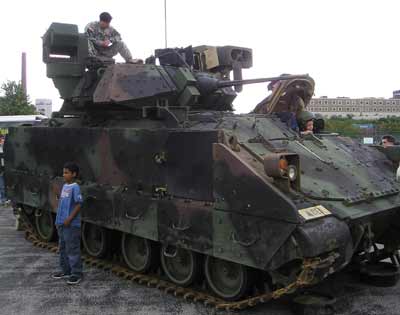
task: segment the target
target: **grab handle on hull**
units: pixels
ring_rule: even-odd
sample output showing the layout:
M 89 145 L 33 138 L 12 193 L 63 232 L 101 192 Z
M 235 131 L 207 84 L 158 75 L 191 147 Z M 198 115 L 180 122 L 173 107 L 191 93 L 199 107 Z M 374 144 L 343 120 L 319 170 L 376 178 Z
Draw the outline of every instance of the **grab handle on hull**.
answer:
M 244 247 L 249 247 L 255 244 L 258 240 L 258 238 L 256 238 L 253 240 L 246 242 L 245 242 L 238 240 L 235 232 L 232 232 L 231 237 L 233 243 L 238 244 Z
M 132 220 L 137 221 L 135 220 L 139 220 L 143 215 L 143 212 L 135 216 L 131 216 L 127 213 L 129 212 L 126 212 L 125 215 L 126 218 Z

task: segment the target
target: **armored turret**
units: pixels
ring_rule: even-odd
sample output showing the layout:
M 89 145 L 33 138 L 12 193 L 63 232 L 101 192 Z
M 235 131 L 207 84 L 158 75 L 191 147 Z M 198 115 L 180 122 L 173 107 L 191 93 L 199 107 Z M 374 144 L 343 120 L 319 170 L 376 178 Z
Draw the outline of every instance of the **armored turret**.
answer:
M 196 109 L 227 110 L 233 110 L 232 103 L 244 84 L 250 84 L 268 82 L 276 80 L 285 81 L 309 77 L 307 76 L 282 76 L 278 77 L 243 80 L 242 75 L 242 69 L 249 69 L 252 65 L 252 49 L 233 46 L 224 46 L 220 47 L 208 46 L 189 47 L 182 49 L 175 48 L 157 49 L 154 55 L 146 59 L 146 64 L 116 64 L 113 59 L 95 58 L 87 58 L 87 42 L 84 34 L 79 34 L 78 29 L 75 25 L 53 23 L 43 37 L 43 59 L 47 66 L 47 76 L 52 78 L 61 95 L 65 102 L 61 112 L 65 113 L 92 109 L 110 110 L 120 108 L 127 108 L 140 109 L 152 107 L 167 107 L 172 109 L 176 107 Z M 233 80 L 229 79 L 233 72 Z

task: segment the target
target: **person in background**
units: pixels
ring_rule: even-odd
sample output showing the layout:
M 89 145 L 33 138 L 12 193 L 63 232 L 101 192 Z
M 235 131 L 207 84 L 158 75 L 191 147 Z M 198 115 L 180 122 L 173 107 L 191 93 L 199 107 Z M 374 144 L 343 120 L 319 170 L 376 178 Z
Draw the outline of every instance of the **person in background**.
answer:
M 392 147 L 396 145 L 396 139 L 391 135 L 384 135 L 381 140 L 381 145 L 382 145 L 384 149 Z M 397 162 L 393 161 L 393 166 L 395 167 L 396 171 L 396 181 L 400 182 L 400 164 Z
M 0 204 L 3 205 L 7 202 L 7 200 L 5 192 L 4 171 L 4 157 L 3 159 L 4 153 L 4 147 L 5 137 L 4 135 L 0 135 Z
M 382 137 L 381 143 L 384 148 L 391 147 L 389 146 L 394 146 L 396 141 L 394 137 L 390 135 L 386 135 Z

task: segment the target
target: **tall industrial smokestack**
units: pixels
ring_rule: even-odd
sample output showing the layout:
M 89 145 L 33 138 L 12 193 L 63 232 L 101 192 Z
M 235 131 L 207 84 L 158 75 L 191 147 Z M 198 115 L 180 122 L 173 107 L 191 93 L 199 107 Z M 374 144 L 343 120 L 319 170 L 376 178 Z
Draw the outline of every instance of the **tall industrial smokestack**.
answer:
M 24 51 L 22 54 L 22 59 L 21 78 L 21 83 L 23 91 L 26 97 L 27 95 L 27 82 L 26 65 L 26 54 Z

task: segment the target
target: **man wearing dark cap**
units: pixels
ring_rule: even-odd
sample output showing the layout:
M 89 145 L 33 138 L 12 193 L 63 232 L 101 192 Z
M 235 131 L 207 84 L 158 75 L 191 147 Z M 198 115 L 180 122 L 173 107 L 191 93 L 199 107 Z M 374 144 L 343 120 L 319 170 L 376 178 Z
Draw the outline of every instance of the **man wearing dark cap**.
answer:
M 386 148 L 392 146 L 394 146 L 396 141 L 394 137 L 390 135 L 384 135 L 382 138 L 381 142 L 383 147 Z
M 132 58 L 132 55 L 125 43 L 122 41 L 121 36 L 118 31 L 113 28 L 110 24 L 112 17 L 108 12 L 104 12 L 100 14 L 99 21 L 92 22 L 88 24 L 85 28 L 85 32 L 88 38 L 89 56 L 95 57 L 96 56 L 100 56 L 112 58 L 119 53 L 123 57 L 127 63 L 140 63 L 141 60 Z

